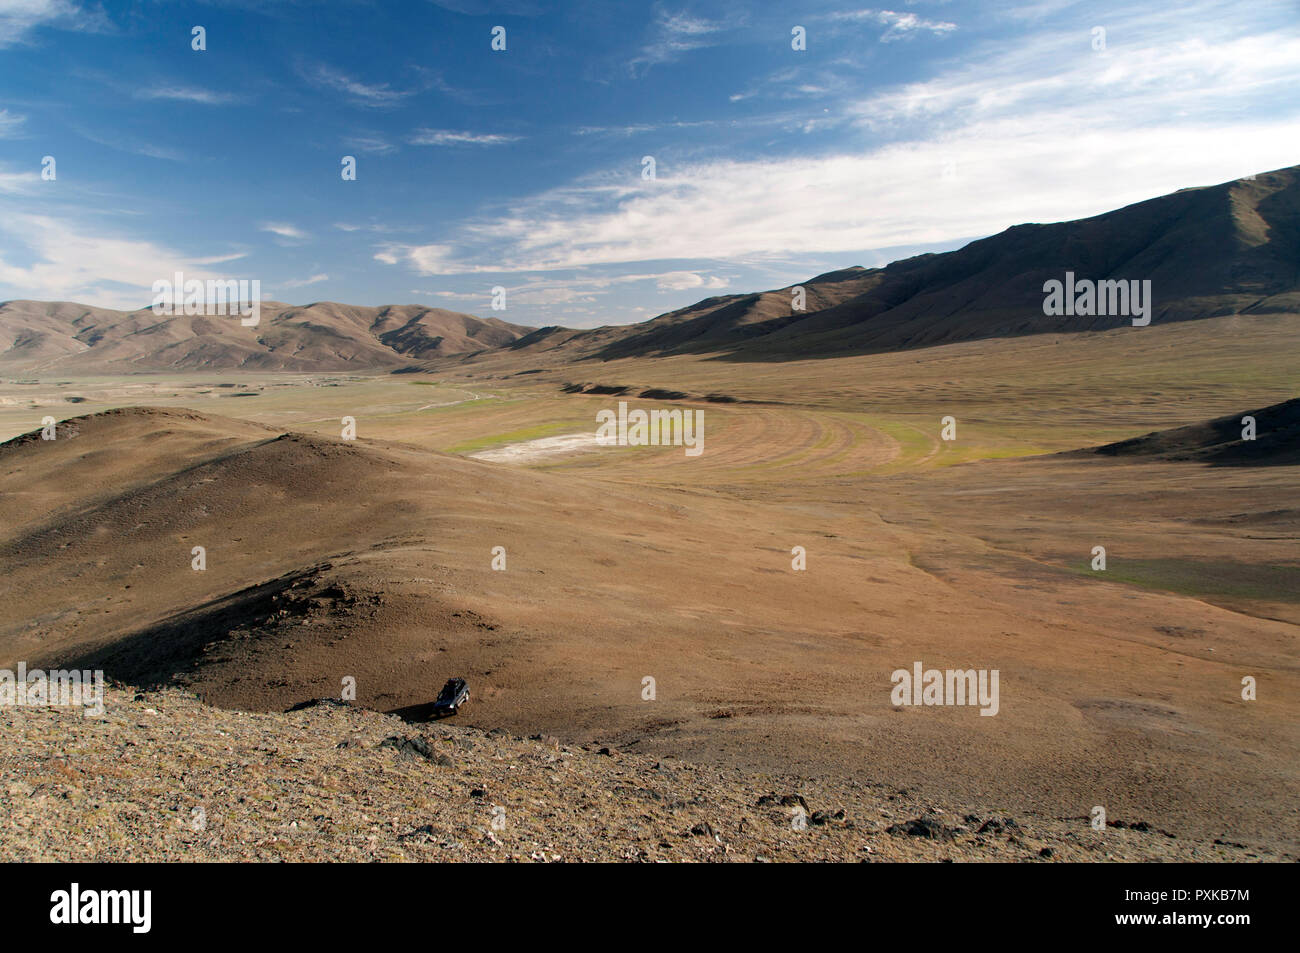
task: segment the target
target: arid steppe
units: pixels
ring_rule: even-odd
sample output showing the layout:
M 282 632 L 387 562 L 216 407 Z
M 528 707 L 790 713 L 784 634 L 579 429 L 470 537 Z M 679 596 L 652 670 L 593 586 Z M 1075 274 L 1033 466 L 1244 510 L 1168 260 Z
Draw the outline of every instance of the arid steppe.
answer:
M 1208 843 L 1216 838 L 1293 855 L 1300 850 L 1300 694 L 1296 688 L 1300 585 L 1295 430 L 1259 428 L 1275 449 L 1238 465 L 1144 455 L 1076 455 L 1069 452 L 1268 407 L 1295 397 L 1296 315 L 1263 313 L 1095 332 L 969 341 L 888 353 L 757 363 L 698 354 L 575 363 L 505 347 L 400 373 L 191 372 L 62 376 L 31 370 L 0 383 L 0 437 L 31 436 L 0 446 L 1 663 L 96 668 L 131 686 L 186 688 L 217 707 L 276 712 L 312 698 L 338 696 L 343 678 L 355 677 L 360 706 L 414 713 L 454 674 L 468 678 L 475 692 L 459 723 L 730 768 L 914 788 L 930 797 L 1086 827 L 1092 808 Z M 690 458 L 681 447 L 603 447 L 496 462 L 473 455 L 595 429 L 595 414 L 618 403 L 703 410 L 704 453 Z M 998 669 L 1001 701 L 995 718 L 969 706 L 895 707 L 890 674 L 920 661 L 927 668 Z M 60 420 L 53 442 L 36 434 L 47 414 Z M 1107 549 L 1106 571 L 1089 568 L 1097 545 Z M 342 417 L 356 418 L 356 440 L 342 440 Z M 1242 700 L 1243 677 L 1257 680 L 1257 700 Z M 951 415 L 957 439 L 941 440 L 941 418 Z M 192 569 L 192 547 L 205 547 L 206 569 Z M 792 569 L 792 548 L 806 550 L 806 570 Z M 494 547 L 505 547 L 505 570 L 493 569 Z

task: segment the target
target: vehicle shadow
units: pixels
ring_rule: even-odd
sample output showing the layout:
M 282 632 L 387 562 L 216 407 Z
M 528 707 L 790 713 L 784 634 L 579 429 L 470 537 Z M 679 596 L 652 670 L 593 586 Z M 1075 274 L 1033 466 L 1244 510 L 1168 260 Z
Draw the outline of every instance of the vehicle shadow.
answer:
M 446 715 L 436 711 L 434 701 L 401 707 L 384 712 L 399 717 L 408 722 L 422 722 L 440 719 Z

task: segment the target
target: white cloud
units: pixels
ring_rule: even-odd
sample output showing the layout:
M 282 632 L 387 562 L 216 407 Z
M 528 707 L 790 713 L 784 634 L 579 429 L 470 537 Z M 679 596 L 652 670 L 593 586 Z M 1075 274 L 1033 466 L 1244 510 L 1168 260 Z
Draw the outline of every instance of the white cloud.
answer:
M 343 94 L 357 104 L 372 107 L 386 107 L 395 105 L 411 94 L 411 91 L 393 90 L 388 83 L 378 84 L 367 84 L 323 64 L 319 64 L 304 71 L 305 78 L 323 87 Z
M 163 85 L 137 90 L 135 94 L 136 98 L 147 100 L 163 100 L 187 102 L 210 105 L 217 105 L 231 103 L 237 99 L 233 95 L 199 88 L 170 85 Z
M 68 30 L 93 31 L 106 28 L 107 22 L 102 9 L 91 11 L 83 10 L 69 0 L 3 0 L 0 4 L 0 48 L 11 46 L 27 40 L 30 32 L 38 27 L 51 27 Z
M 880 42 L 884 43 L 911 38 L 922 31 L 937 35 L 943 35 L 954 31 L 958 28 L 954 22 L 929 20 L 912 13 L 900 13 L 890 10 L 877 10 L 865 9 L 856 11 L 848 11 L 831 14 L 829 18 L 833 20 L 850 21 L 873 21 L 888 27 L 880 37 Z
M 629 68 L 634 72 L 652 65 L 670 62 L 685 52 L 714 45 L 714 35 L 722 31 L 722 25 L 683 12 L 670 13 L 661 8 L 657 12 L 651 40 L 629 64 Z
M 37 171 L 19 172 L 13 172 L 0 170 L 0 194 L 16 195 L 31 194 L 42 182 Z
M 558 304 L 595 303 L 599 300 L 597 295 L 616 286 L 654 282 L 658 291 L 679 291 L 695 289 L 719 289 L 727 286 L 730 280 L 717 276 L 702 275 L 691 271 L 673 271 L 658 273 L 613 274 L 579 274 L 564 278 L 534 277 L 505 287 L 511 299 L 535 306 Z M 413 290 L 409 293 L 469 302 L 477 302 L 487 300 L 490 296 L 485 288 L 466 291 L 423 291 Z
M 26 247 L 35 261 L 26 265 L 16 265 L 0 255 L 0 287 L 7 289 L 0 298 L 20 297 L 44 300 L 74 300 L 107 307 L 133 309 L 147 306 L 152 299 L 152 285 L 155 280 L 170 279 L 179 270 L 188 278 L 204 279 L 230 277 L 213 271 L 207 266 L 237 259 L 238 255 L 204 258 L 195 258 L 156 243 L 90 231 L 84 227 L 47 215 L 7 214 L 0 217 L 0 229 L 8 233 L 11 247 Z
M 1052 32 L 976 50 L 966 65 L 924 82 L 895 87 L 841 106 L 837 121 L 857 125 L 864 134 L 862 147 L 841 146 L 837 153 L 785 158 L 711 160 L 680 164 L 651 183 L 613 170 L 511 203 L 509 210 L 472 222 L 432 245 L 385 245 L 378 260 L 408 265 L 424 275 L 548 270 L 667 260 L 760 262 L 786 256 L 856 254 L 872 249 L 947 243 L 990 234 L 1017 223 L 1080 218 L 1188 186 L 1209 184 L 1300 162 L 1300 110 L 1292 92 L 1300 83 L 1300 28 L 1254 30 L 1248 20 L 1223 29 L 1216 43 L 1203 38 L 1197 19 L 1167 12 L 1114 21 L 1107 55 L 1093 53 L 1088 30 Z
M 0 109 L 0 138 L 16 138 L 20 133 L 21 127 L 25 124 L 26 116 L 13 113 L 6 109 Z
M 937 35 L 942 35 L 956 30 L 956 24 L 951 22 L 927 20 L 910 13 L 901 14 L 893 11 L 881 10 L 877 18 L 879 22 L 886 24 L 888 28 L 879 38 L 882 43 L 909 38 L 921 31 Z
M 289 223 L 265 222 L 259 226 L 260 230 L 271 233 L 285 239 L 297 241 L 309 239 L 309 234 Z
M 642 134 L 664 128 L 663 124 L 640 123 L 617 126 L 585 126 L 579 127 L 574 130 L 575 135 L 605 135 L 630 136 Z
M 874 152 L 778 161 L 721 161 L 684 168 L 679 177 L 611 202 L 605 190 L 541 195 L 500 224 L 480 226 L 463 248 L 443 244 L 408 248 L 406 258 L 424 274 L 503 270 L 542 270 L 654 259 L 757 260 L 784 254 L 820 254 L 947 241 L 993 233 L 1016 223 L 1083 217 L 1192 184 L 1206 184 L 1293 163 L 1300 154 L 1300 128 L 1292 121 L 1099 131 L 1080 135 L 1069 119 L 1039 117 L 983 123 L 945 141 L 897 144 Z M 488 239 L 491 256 L 476 251 L 474 239 Z M 1262 144 L 1250 156 L 1242 153 L 1244 140 Z
M 407 232 L 418 232 L 423 230 L 423 226 L 415 225 L 398 225 L 390 223 L 373 223 L 335 222 L 332 227 L 341 231 L 350 233 L 360 231 L 385 234 Z
M 1081 0 L 1036 0 L 1036 2 L 1024 3 L 998 11 L 1000 16 L 1011 19 L 1036 21 L 1050 16 L 1054 16 L 1069 8 L 1078 4 Z
M 396 146 L 379 136 L 354 136 L 344 140 L 348 148 L 364 153 L 377 154 L 386 154 L 396 151 Z
M 183 161 L 185 157 L 180 151 L 147 139 L 140 139 L 114 131 L 102 133 L 75 126 L 74 131 L 87 140 L 109 148 L 133 154 L 171 161 Z
M 294 288 L 303 287 L 329 280 L 329 275 L 324 273 L 320 273 L 304 279 L 290 280 L 280 282 L 281 287 L 288 288 Z
M 434 146 L 455 145 L 486 146 L 506 144 L 518 141 L 522 137 L 511 135 L 474 133 L 465 131 L 420 129 L 414 132 L 408 141 L 414 145 L 430 145 Z
M 725 279 L 714 276 L 704 276 L 692 271 L 675 271 L 658 276 L 657 283 L 658 290 L 670 290 L 675 291 L 695 289 L 718 289 L 726 287 L 729 282 Z

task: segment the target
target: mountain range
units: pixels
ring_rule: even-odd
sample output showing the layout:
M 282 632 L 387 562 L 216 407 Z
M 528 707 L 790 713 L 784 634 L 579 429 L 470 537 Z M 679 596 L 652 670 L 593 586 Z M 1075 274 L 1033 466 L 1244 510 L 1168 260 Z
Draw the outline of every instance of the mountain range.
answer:
M 0 368 L 25 371 L 234 369 L 296 371 L 416 368 L 432 360 L 464 358 L 503 347 L 551 361 L 595 360 L 691 353 L 759 361 L 881 352 L 997 337 L 1113 329 L 1131 324 L 1127 315 L 1044 315 L 1044 282 L 1074 273 L 1081 279 L 1151 281 L 1153 322 L 1187 321 L 1230 314 L 1300 313 L 1300 165 L 1212 186 L 1185 189 L 1089 218 L 1058 223 L 1018 225 L 950 252 L 916 256 L 878 268 L 851 267 L 817 276 L 795 286 L 754 293 L 716 296 L 641 323 L 592 329 L 536 328 L 420 305 L 354 306 L 325 301 L 302 306 L 263 302 L 261 324 L 251 329 L 230 318 L 206 315 L 157 317 L 150 309 L 125 312 L 66 302 L 11 301 L 0 304 Z
M 500 347 L 533 330 L 493 318 L 483 319 L 467 314 L 416 305 L 369 307 L 323 302 L 302 306 L 263 301 L 259 325 L 245 328 L 237 317 L 213 314 L 158 316 L 149 308 L 126 312 L 73 303 L 15 300 L 0 305 L 0 366 L 18 369 L 103 370 L 124 371 L 226 369 L 269 371 L 314 371 L 411 366 L 418 361 Z

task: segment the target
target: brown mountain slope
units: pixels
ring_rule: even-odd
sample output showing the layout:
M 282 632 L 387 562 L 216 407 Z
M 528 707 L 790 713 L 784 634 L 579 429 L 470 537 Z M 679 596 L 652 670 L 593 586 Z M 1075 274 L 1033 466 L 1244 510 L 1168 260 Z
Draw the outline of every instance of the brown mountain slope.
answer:
M 792 311 L 793 286 L 759 293 L 713 297 L 635 326 L 629 335 L 601 347 L 599 356 L 607 358 L 631 356 L 646 352 L 663 353 L 709 350 L 755 339 L 801 321 L 809 314 L 821 312 L 854 299 L 880 284 L 881 271 L 852 267 L 803 281 L 805 311 Z
M 992 337 L 1116 328 L 1131 325 L 1129 316 L 1044 316 L 1043 282 L 1074 272 L 1078 279 L 1151 280 L 1154 321 L 1164 323 L 1235 313 L 1300 313 L 1300 170 L 1298 166 L 1210 187 L 1187 189 L 1087 219 L 1059 223 L 1018 225 L 949 253 L 923 255 L 871 270 L 852 268 L 807 280 L 807 311 L 794 312 L 790 287 L 757 294 L 712 298 L 637 325 L 561 337 L 570 355 L 601 359 L 680 353 L 721 353 L 736 360 L 773 360 L 886 351 Z M 537 334 L 515 344 L 545 350 L 555 336 Z
M 221 315 L 157 316 L 149 309 L 124 312 L 66 302 L 16 301 L 0 303 L 0 368 L 29 371 L 57 368 L 62 373 L 97 371 L 224 369 L 309 371 L 410 366 L 415 361 L 506 345 L 532 330 L 502 321 L 416 305 L 365 307 L 322 302 L 301 307 L 264 301 L 257 327 L 243 327 L 238 317 Z
M 1193 425 L 1150 433 L 1146 435 L 1089 449 L 1070 452 L 1069 456 L 1094 455 L 1175 461 L 1195 461 L 1222 466 L 1300 465 L 1300 397 L 1279 404 L 1218 418 Z M 1243 439 L 1243 419 L 1246 415 L 1255 419 L 1255 435 L 1253 439 Z

